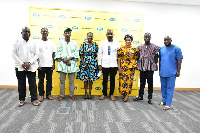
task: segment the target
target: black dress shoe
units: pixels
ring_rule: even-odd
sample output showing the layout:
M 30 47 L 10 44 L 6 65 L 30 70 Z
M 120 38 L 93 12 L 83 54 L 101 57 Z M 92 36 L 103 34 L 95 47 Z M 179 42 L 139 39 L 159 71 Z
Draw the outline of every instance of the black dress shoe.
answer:
M 150 104 L 152 104 L 152 99 L 149 99 L 148 102 Z
M 143 97 L 138 97 L 132 100 L 135 100 L 133 101 L 143 100 Z

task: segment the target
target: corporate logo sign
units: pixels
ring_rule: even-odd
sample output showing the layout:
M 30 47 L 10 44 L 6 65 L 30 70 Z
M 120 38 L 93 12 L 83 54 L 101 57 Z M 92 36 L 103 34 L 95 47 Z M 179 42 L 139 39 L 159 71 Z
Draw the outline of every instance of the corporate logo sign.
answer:
M 108 20 L 112 21 L 116 21 L 116 18 L 111 18 Z
M 86 15 L 85 20 L 91 20 L 93 18 L 88 16 L 87 16 Z
M 134 44 L 139 44 L 141 42 L 137 41 L 133 41 Z
M 98 32 L 99 31 L 103 31 L 104 29 L 101 27 L 97 27 Z
M 46 28 L 53 28 L 53 25 L 46 25 Z
M 59 40 L 65 40 L 65 38 L 59 38 Z
M 137 22 L 140 22 L 140 19 L 136 19 L 133 21 Z
M 77 26 L 72 26 L 72 29 L 76 30 L 80 28 Z
M 36 13 L 33 13 L 33 16 L 36 17 L 40 17 L 40 14 Z
M 121 29 L 122 32 L 127 32 L 129 30 L 127 29 Z
M 33 36 L 33 39 L 39 39 L 41 38 L 37 36 Z
M 66 18 L 66 16 L 64 15 L 59 15 L 59 18 Z

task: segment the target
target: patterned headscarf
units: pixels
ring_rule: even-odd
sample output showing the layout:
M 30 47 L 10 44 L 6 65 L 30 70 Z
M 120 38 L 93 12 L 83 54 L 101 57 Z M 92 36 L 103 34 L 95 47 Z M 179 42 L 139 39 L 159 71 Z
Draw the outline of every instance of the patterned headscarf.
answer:
M 126 40 L 126 38 L 131 38 L 129 39 L 133 40 L 133 36 L 131 34 L 127 34 L 126 36 L 125 34 L 124 40 Z

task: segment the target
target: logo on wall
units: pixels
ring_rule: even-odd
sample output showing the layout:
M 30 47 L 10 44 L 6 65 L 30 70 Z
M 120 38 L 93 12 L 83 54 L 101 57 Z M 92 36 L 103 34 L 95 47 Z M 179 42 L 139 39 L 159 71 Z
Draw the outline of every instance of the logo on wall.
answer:
M 86 16 L 85 19 L 87 20 L 91 20 L 91 17 Z
M 64 40 L 66 38 L 59 38 L 59 40 Z
M 140 22 L 140 19 L 136 19 L 133 21 L 137 22 Z
M 121 29 L 122 32 L 127 32 L 129 30 L 127 29 Z
M 101 90 L 101 88 L 100 87 L 96 87 L 95 90 Z
M 138 44 L 140 42 L 138 41 L 133 41 L 134 44 Z
M 78 29 L 80 28 L 76 26 L 72 26 L 72 29 Z
M 46 28 L 53 28 L 53 25 L 46 25 Z
M 41 15 L 37 13 L 33 13 L 34 18 L 35 17 L 39 17 Z
M 115 18 L 111 18 L 108 20 L 112 21 L 116 21 L 116 19 Z
M 99 31 L 103 31 L 103 28 L 102 27 L 98 27 L 97 30 Z
M 66 16 L 65 15 L 61 15 L 58 17 L 62 18 L 66 18 Z
M 36 36 L 34 36 L 33 39 L 40 39 L 40 37 Z

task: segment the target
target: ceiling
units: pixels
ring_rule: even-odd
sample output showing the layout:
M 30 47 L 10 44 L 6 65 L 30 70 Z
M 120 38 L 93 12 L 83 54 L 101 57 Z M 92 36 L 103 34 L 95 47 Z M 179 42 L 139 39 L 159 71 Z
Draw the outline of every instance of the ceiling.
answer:
M 151 3 L 166 4 L 181 5 L 185 5 L 196 6 L 200 6 L 200 0 L 117 0 L 120 1 L 127 1 L 138 2 L 147 3 Z

